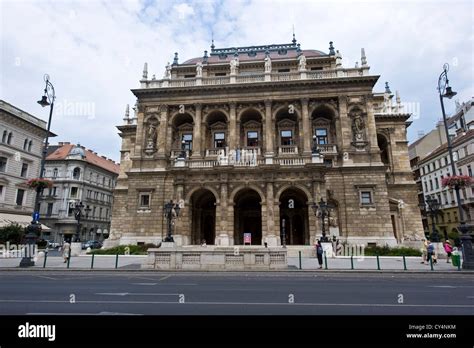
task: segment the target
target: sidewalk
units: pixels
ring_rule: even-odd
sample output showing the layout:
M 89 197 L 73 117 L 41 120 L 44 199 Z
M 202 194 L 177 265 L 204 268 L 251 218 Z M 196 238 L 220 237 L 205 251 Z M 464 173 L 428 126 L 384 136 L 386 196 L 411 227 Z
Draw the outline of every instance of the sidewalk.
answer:
M 379 256 L 379 262 L 380 270 L 389 270 L 404 271 L 403 257 Z M 377 260 L 377 256 L 365 256 L 363 257 L 353 257 L 352 263 L 354 270 L 378 270 Z M 347 256 L 340 256 L 327 258 L 327 269 L 336 270 L 351 270 L 351 257 Z M 405 257 L 406 267 L 407 271 L 431 271 L 431 267 L 429 263 L 421 264 L 421 257 Z M 319 265 L 316 257 L 312 257 L 301 258 L 301 269 L 305 270 L 318 269 Z M 433 264 L 434 271 L 458 271 L 458 268 L 453 266 L 452 263 L 447 263 L 445 258 L 437 261 L 437 264 Z M 299 269 L 299 257 L 288 257 L 288 265 L 296 267 Z M 323 257 L 323 269 L 325 269 L 325 263 Z

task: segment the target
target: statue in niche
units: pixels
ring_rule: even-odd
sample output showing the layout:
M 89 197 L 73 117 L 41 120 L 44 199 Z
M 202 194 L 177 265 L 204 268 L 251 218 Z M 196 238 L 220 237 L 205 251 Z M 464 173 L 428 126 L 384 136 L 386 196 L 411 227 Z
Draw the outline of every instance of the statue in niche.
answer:
M 148 125 L 148 128 L 146 134 L 146 146 L 145 151 L 147 154 L 151 154 L 156 151 L 157 132 L 156 125 L 152 123 Z
M 301 71 L 305 71 L 306 69 L 306 58 L 302 53 L 298 58 L 299 65 L 298 70 Z
M 234 75 L 238 72 L 237 71 L 239 65 L 239 61 L 237 57 L 230 61 L 230 72 L 233 76 Z
M 268 56 L 264 59 L 265 63 L 265 73 L 271 73 L 272 67 L 272 65 L 271 60 L 269 56 Z
M 360 112 L 356 112 L 353 118 L 352 128 L 354 139 L 355 142 L 364 141 L 365 139 L 364 134 L 365 124 Z
M 203 66 L 201 62 L 198 62 L 196 65 L 196 77 L 202 77 L 202 74 Z

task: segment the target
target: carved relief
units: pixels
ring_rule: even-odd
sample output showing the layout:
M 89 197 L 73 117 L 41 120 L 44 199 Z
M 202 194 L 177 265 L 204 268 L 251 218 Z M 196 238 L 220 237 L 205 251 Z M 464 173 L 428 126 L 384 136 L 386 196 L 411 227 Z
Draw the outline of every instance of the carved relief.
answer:
M 144 128 L 145 130 L 145 147 L 144 151 L 147 155 L 151 155 L 157 151 L 157 139 L 158 133 L 157 128 L 159 124 L 159 123 L 155 115 L 154 115 L 147 117 Z

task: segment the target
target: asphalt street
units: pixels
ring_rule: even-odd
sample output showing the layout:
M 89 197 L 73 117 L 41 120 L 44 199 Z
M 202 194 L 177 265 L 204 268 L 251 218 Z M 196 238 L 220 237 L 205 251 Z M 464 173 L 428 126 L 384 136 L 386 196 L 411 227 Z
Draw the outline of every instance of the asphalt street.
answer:
M 473 275 L 449 274 L 334 274 L 323 272 L 296 273 L 292 272 L 254 273 L 191 273 L 125 272 L 9 271 L 0 271 L 0 315 L 16 314 L 25 315 L 57 315 L 61 314 L 82 315 L 234 315 L 271 314 L 294 315 L 392 315 L 396 314 L 413 315 L 439 315 L 474 314 L 474 279 Z

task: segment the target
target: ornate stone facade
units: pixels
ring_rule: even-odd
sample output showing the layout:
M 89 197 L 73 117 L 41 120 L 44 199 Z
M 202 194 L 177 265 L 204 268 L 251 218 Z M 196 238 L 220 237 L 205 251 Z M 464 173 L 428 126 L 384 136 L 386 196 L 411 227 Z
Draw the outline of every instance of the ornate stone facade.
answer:
M 314 50 L 301 50 L 295 41 L 291 44 L 220 49 L 212 48 L 211 54 L 178 64 L 177 57 L 166 78 L 162 80 L 147 80 L 144 73 L 140 88 L 132 91 L 138 99 L 134 117 L 127 116 L 124 125 L 118 127 L 122 141 L 120 173 L 115 191 L 110 243 L 158 243 L 167 233 L 163 208 L 170 199 L 181 203 L 181 211 L 174 227 L 174 237 L 178 245 L 200 244 L 237 245 L 244 243 L 244 233 L 251 233 L 251 244 L 275 246 L 281 244 L 283 236 L 288 245 L 313 245 L 324 229 L 327 235 L 350 243 L 405 244 L 421 240 L 423 234 L 417 199 L 416 188 L 409 165 L 406 134 L 409 115 L 401 111 L 400 105 L 392 106 L 392 93 L 376 93 L 371 90 L 380 76 L 369 74 L 369 67 L 366 63 L 356 68 L 343 68 L 331 42 L 329 54 Z M 321 219 L 317 209 L 321 199 L 330 204 L 329 215 Z

